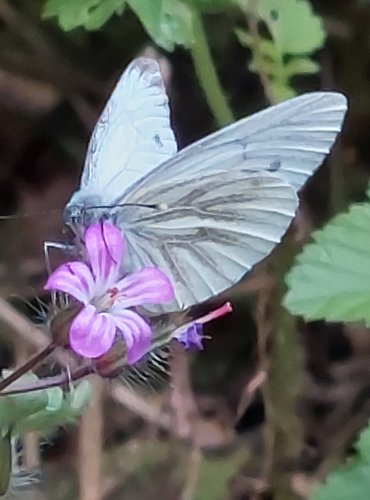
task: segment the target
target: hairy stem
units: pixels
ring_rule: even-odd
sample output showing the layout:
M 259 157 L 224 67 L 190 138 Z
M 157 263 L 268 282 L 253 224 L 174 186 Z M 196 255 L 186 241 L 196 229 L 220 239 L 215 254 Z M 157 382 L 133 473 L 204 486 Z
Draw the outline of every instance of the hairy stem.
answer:
M 194 41 L 190 49 L 191 54 L 196 73 L 204 93 L 209 106 L 220 127 L 224 126 L 233 122 L 234 118 L 218 78 L 214 63 L 211 54 L 201 17 L 194 7 L 193 13 Z
M 56 346 L 52 343 L 50 343 L 41 351 L 22 365 L 8 376 L 0 382 L 0 396 L 4 389 L 24 375 L 26 373 L 37 366 L 41 362 L 47 358 L 55 349 Z
M 59 387 L 68 385 L 70 382 L 74 382 L 79 380 L 93 373 L 93 368 L 90 366 L 83 366 L 70 373 L 65 373 L 58 375 L 50 377 L 43 378 L 36 381 L 29 385 L 20 385 L 13 389 L 7 391 L 3 391 L 0 393 L 0 397 L 24 393 L 28 393 L 33 392 L 40 390 L 47 389 L 54 387 Z

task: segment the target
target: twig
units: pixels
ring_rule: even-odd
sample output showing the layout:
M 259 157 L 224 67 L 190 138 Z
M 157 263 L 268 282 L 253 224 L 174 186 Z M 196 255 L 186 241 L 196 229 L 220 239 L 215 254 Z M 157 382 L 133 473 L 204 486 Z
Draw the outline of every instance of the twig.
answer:
M 177 435 L 183 439 L 189 439 L 192 443 L 192 448 L 189 458 L 190 462 L 183 490 L 180 496 L 180 500 L 192 500 L 195 494 L 199 478 L 202 459 L 202 454 L 197 441 L 196 430 L 194 425 L 199 416 L 197 405 L 195 401 L 191 385 L 190 378 L 189 359 L 181 346 L 175 344 L 172 348 L 171 371 L 171 406 L 173 410 L 173 427 Z
M 40 362 L 45 360 L 55 349 L 55 345 L 52 343 L 50 343 L 40 352 L 31 358 L 17 369 L 11 373 L 8 377 L 0 381 L 0 395 L 3 390 L 21 377 L 29 371 L 37 366 Z
M 142 398 L 131 390 L 118 383 L 112 383 L 111 390 L 112 395 L 115 399 L 117 401 L 128 409 L 148 422 L 168 431 L 172 430 L 171 419 L 169 413 L 165 412 L 159 407 L 157 407 Z
M 83 366 L 71 372 L 65 373 L 51 377 L 47 377 L 34 381 L 31 385 L 19 384 L 16 388 L 1 392 L 0 397 L 24 393 L 36 392 L 37 391 L 54 387 L 59 387 L 68 386 L 70 382 L 75 382 L 95 372 L 91 366 Z
M 199 480 L 203 456 L 199 446 L 194 445 L 190 453 L 189 459 L 189 463 L 187 473 L 187 478 L 182 492 L 179 500 L 192 500 L 195 495 Z
M 101 500 L 102 485 L 101 476 L 101 459 L 103 447 L 102 439 L 103 429 L 103 417 L 102 410 L 104 381 L 96 376 L 93 382 L 94 390 L 94 396 L 87 409 L 82 416 L 79 428 L 79 444 L 78 465 L 80 493 L 79 500 Z
M 124 387 L 120 383 L 114 382 L 111 385 L 111 392 L 113 397 L 121 404 L 145 420 L 157 423 L 163 428 L 171 429 L 170 417 L 157 412 L 155 408 L 137 395 Z M 43 347 L 48 343 L 48 338 L 44 332 L 35 326 L 3 299 L 0 298 L 0 319 L 7 323 L 13 329 L 15 333 L 29 345 L 34 346 L 38 348 Z M 51 355 L 63 366 L 73 367 L 76 362 L 75 358 L 67 352 L 58 348 Z M 65 374 L 64 373 L 59 381 L 61 385 L 65 380 Z M 42 379 L 47 383 L 52 381 L 50 379 Z M 72 370 L 72 374 L 76 375 L 77 371 Z M 56 379 L 52 378 L 54 383 L 58 382 Z

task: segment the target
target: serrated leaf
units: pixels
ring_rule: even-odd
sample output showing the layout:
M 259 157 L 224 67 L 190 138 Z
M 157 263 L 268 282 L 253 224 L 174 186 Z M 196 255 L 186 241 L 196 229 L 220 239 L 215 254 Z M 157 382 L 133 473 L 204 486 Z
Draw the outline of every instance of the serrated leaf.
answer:
M 343 466 L 339 467 L 330 473 L 325 484 L 318 488 L 310 500 L 368 500 L 370 488 L 370 429 L 368 426 L 361 434 L 359 439 L 355 446 L 357 451 L 357 455 L 349 459 L 347 463 Z
M 113 14 L 117 13 L 119 14 L 123 12 L 127 0 L 47 0 L 43 10 L 43 18 L 57 17 L 59 24 L 63 30 L 68 31 L 81 26 L 85 27 L 86 29 L 93 30 L 100 28 Z
M 267 40 L 262 39 L 258 41 L 258 50 L 264 57 L 273 61 L 277 60 L 277 51 L 273 41 Z M 234 30 L 237 37 L 240 43 L 245 46 L 251 49 L 254 47 L 255 41 L 253 37 L 246 31 L 238 28 Z
M 284 67 L 284 71 L 287 78 L 289 78 L 295 75 L 302 74 L 310 74 L 317 73 L 320 69 L 319 64 L 306 57 L 297 57 L 292 60 L 286 63 Z
M 128 0 L 128 3 L 137 16 L 152 39 L 160 46 L 168 51 L 172 51 L 176 45 L 181 45 L 186 47 L 190 47 L 194 39 L 191 8 L 179 0 L 151 0 L 149 3 L 148 0 Z
M 294 314 L 300 315 L 310 320 L 316 320 L 325 319 L 331 321 L 363 321 L 370 327 L 370 202 L 352 205 L 348 213 L 338 215 L 323 229 L 313 234 L 313 243 L 307 244 L 294 266 L 287 276 L 286 281 L 289 290 L 284 300 L 285 306 Z
M 282 54 L 304 54 L 313 52 L 322 46 L 325 37 L 324 32 L 320 18 L 315 15 L 308 0 L 258 0 L 257 5 L 257 13 L 260 18 L 265 21 L 277 46 Z

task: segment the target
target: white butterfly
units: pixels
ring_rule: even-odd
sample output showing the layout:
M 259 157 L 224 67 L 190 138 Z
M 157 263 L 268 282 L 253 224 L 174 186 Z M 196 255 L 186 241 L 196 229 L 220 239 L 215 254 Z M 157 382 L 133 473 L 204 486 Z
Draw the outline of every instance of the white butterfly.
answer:
M 124 233 L 127 247 L 123 265 L 124 271 L 134 271 L 146 266 L 157 266 L 169 276 L 175 288 L 176 300 L 166 310 L 182 305 L 186 307 L 205 300 L 233 285 L 256 263 L 265 257 L 282 238 L 295 214 L 298 204 L 297 191 L 321 163 L 331 147 L 340 129 L 347 108 L 345 96 L 332 92 L 315 92 L 286 101 L 235 123 L 177 152 L 176 141 L 170 125 L 168 101 L 158 65 L 154 60 L 140 58 L 133 61 L 122 75 L 95 128 L 88 149 L 79 190 L 74 193 L 65 209 L 65 220 L 77 234 L 88 224 L 109 213 Z

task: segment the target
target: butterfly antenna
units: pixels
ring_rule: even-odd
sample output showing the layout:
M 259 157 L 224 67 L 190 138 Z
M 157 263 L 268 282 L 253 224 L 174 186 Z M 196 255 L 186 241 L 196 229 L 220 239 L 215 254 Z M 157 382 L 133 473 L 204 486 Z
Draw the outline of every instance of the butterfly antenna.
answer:
M 107 210 L 122 207 L 120 208 L 131 207 L 137 207 L 146 208 L 154 210 L 166 210 L 168 209 L 168 205 L 164 203 L 155 204 L 151 204 L 129 203 L 123 203 L 125 204 L 103 205 L 99 205 L 88 207 L 87 206 L 85 210 L 97 209 L 103 209 Z
M 61 210 L 57 208 L 53 209 L 48 210 L 35 213 L 14 214 L 6 215 L 0 215 L 0 220 L 11 220 L 15 219 L 32 218 L 48 215 L 49 215 L 54 212 L 58 212 Z

